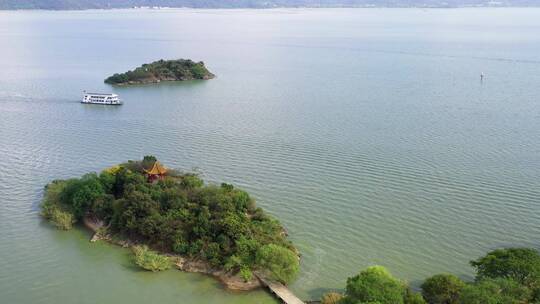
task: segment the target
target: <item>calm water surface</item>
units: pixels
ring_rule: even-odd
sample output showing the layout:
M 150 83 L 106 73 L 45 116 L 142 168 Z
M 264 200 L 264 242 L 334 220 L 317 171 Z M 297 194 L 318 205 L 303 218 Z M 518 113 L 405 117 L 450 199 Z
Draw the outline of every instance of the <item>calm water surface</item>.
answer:
M 300 276 L 291 288 L 303 298 L 315 298 L 326 290 L 343 287 L 347 277 L 372 264 L 383 264 L 400 278 L 417 285 L 420 280 L 437 272 L 452 272 L 470 279 L 468 261 L 497 246 L 540 246 L 540 9 L 463 9 L 449 10 L 387 9 L 323 10 L 215 10 L 40 12 L 0 12 L 0 297 L 3 303 L 275 303 L 264 291 L 240 295 L 224 291 L 213 279 L 172 270 L 157 275 L 132 268 L 127 250 L 105 244 L 89 244 L 86 231 L 58 232 L 42 221 L 37 214 L 43 185 L 52 179 L 72 177 L 152 153 L 169 166 L 185 169 L 197 168 L 212 182 L 230 181 L 250 191 L 259 204 L 282 221 L 303 255 Z M 204 61 L 218 77 L 212 81 L 115 88 L 103 84 L 104 77 L 161 58 L 190 58 Z M 78 104 L 83 90 L 114 91 L 127 102 L 122 108 Z M 486 74 L 483 84 L 478 75 Z

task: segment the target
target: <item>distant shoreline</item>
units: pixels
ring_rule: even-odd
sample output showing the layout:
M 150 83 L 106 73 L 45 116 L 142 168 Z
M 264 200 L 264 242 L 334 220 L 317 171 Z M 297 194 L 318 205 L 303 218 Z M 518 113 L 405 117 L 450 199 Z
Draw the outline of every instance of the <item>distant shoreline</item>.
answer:
M 310 10 L 329 9 L 497 9 L 518 8 L 522 9 L 527 8 L 540 8 L 540 4 L 536 5 L 520 6 L 513 5 L 513 6 L 442 6 L 299 6 L 257 7 L 159 7 L 155 8 L 149 7 L 125 7 L 103 8 L 27 8 L 4 8 L 0 7 L 0 12 L 4 12 L 49 11 L 53 12 L 60 11 L 136 11 L 177 11 L 181 10 L 186 11 L 220 10 L 227 11 L 254 10 L 259 10 L 263 11 L 272 10 L 280 10 L 285 9 L 289 10 L 304 9 Z

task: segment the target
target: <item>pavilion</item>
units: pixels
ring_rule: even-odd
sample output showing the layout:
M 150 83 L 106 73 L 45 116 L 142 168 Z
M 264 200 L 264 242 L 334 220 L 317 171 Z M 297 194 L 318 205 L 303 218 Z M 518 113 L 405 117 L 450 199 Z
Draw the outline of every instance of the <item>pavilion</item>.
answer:
M 148 181 L 151 182 L 161 179 L 166 175 L 167 171 L 167 169 L 161 165 L 158 161 L 155 161 L 151 169 L 147 170 L 148 169 L 144 169 L 145 172 L 148 178 Z

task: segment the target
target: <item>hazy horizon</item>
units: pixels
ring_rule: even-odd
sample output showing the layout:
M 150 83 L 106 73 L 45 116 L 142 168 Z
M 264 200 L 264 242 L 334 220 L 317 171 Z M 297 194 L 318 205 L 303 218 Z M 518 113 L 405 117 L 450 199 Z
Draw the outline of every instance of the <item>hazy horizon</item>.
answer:
M 451 1 L 435 0 L 317 0 L 242 0 L 238 1 L 224 0 L 208 0 L 204 1 L 194 0 L 120 0 L 112 2 L 108 0 L 25 0 L 21 1 L 15 0 L 0 0 L 0 10 L 32 9 L 59 10 L 94 9 L 129 8 L 136 7 L 169 7 L 173 8 L 177 7 L 196 8 L 272 8 L 287 7 L 336 8 L 341 7 L 345 8 L 364 7 L 410 7 L 433 8 L 481 7 L 536 7 L 540 6 L 540 1 L 536 0 L 503 0 L 499 1 L 477 0 L 455 0 Z

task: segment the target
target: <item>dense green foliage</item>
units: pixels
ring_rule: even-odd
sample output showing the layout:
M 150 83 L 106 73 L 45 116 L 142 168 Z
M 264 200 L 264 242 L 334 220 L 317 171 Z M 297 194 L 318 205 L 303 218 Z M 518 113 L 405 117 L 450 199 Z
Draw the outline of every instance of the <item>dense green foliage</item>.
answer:
M 426 279 L 421 286 L 422 290 L 422 294 L 426 301 L 431 304 L 459 304 L 459 297 L 461 292 L 465 286 L 465 284 L 462 280 L 455 276 L 451 274 L 439 274 Z
M 182 174 L 171 169 L 164 178 L 155 182 L 149 182 L 144 173 L 144 168 L 149 169 L 156 160 L 151 157 L 145 157 L 144 161 L 133 161 L 109 168 L 99 174 L 91 173 L 80 178 L 53 182 L 46 187 L 46 193 L 43 205 L 43 214 L 48 213 L 50 208 L 57 208 L 71 214 L 76 221 L 87 216 L 97 217 L 109 225 L 109 232 L 146 244 L 159 251 L 176 253 L 206 261 L 216 267 L 222 267 L 233 272 L 240 272 L 243 278 L 247 280 L 251 279 L 253 270 L 266 271 L 276 279 L 286 282 L 294 278 L 298 270 L 298 260 L 296 250 L 286 238 L 284 231 L 278 221 L 265 214 L 262 209 L 256 207 L 254 201 L 247 193 L 228 184 L 217 185 L 207 185 L 195 174 Z
M 112 84 L 147 83 L 163 81 L 182 80 L 205 79 L 209 79 L 214 77 L 214 75 L 208 71 L 203 62 L 195 62 L 191 60 L 180 59 L 178 60 L 161 60 L 153 62 L 149 64 L 144 64 L 140 67 L 128 72 L 119 74 L 115 74 L 105 79 L 105 83 Z
M 134 260 L 137 265 L 146 270 L 152 271 L 154 272 L 166 270 L 171 267 L 171 262 L 167 256 L 161 255 L 156 252 L 149 249 L 145 244 L 141 246 L 135 246 L 132 248 L 134 255 Z
M 387 269 L 381 266 L 372 266 L 363 271 L 359 274 L 347 280 L 346 293 L 341 303 L 351 304 L 362 303 L 400 304 L 420 304 L 424 303 L 423 299 L 418 295 L 414 293 L 402 282 L 391 275 Z
M 299 269 L 298 258 L 294 252 L 284 247 L 274 244 L 269 244 L 261 247 L 257 254 L 257 263 L 269 271 L 273 278 L 281 282 L 285 283 L 293 280 Z
M 404 304 L 425 304 L 427 303 L 424 299 L 422 295 L 420 293 L 414 292 L 409 288 L 407 288 L 404 297 Z
M 505 278 L 498 278 L 496 279 L 486 279 L 466 286 L 460 296 L 460 303 L 465 304 L 509 304 L 530 303 L 534 303 L 531 299 L 531 291 L 514 280 Z
M 380 266 L 369 267 L 358 275 L 348 279 L 345 296 L 337 303 L 344 304 L 365 304 L 369 303 L 388 304 L 421 304 L 425 303 L 434 304 L 540 304 L 540 254 L 535 249 L 522 248 L 497 249 L 470 263 L 477 270 L 476 281 L 471 283 L 466 283 L 454 275 L 448 274 L 439 274 L 426 279 L 421 286 L 422 294 L 412 292 L 409 287 L 395 278 L 384 268 Z
M 42 210 L 41 212 L 42 216 L 54 224 L 58 228 L 64 230 L 68 230 L 72 228 L 73 223 L 75 223 L 75 219 L 72 213 L 66 210 L 60 205 L 56 203 L 59 199 L 59 195 L 64 189 L 66 184 L 62 182 L 58 181 L 54 181 L 46 186 L 45 196 L 42 205 Z
M 498 278 L 496 279 L 487 279 L 465 286 L 461 295 L 460 303 L 467 304 L 508 304 L 531 303 L 535 303 L 531 299 L 531 291 L 512 279 Z
M 540 256 L 536 250 L 527 248 L 510 248 L 508 249 L 500 249 L 490 252 L 485 256 L 471 262 L 471 265 L 477 270 L 477 280 L 481 280 L 487 278 L 509 278 L 525 285 L 531 285 L 540 282 Z

